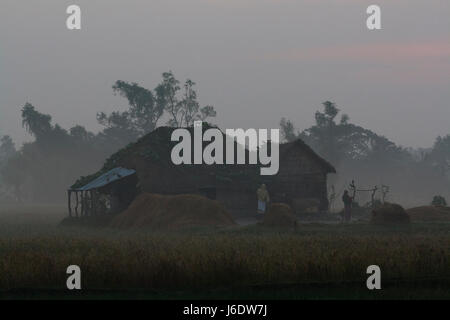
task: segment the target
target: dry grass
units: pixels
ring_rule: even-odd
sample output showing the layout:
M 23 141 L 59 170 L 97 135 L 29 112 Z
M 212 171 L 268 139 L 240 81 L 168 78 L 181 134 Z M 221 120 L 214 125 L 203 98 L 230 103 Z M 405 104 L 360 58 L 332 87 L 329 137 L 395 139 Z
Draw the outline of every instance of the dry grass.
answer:
M 76 264 L 82 268 L 83 289 L 127 289 L 184 290 L 222 288 L 260 284 L 342 283 L 355 281 L 364 285 L 367 265 L 376 264 L 382 267 L 383 282 L 402 280 L 412 283 L 419 283 L 424 279 L 435 279 L 442 281 L 450 279 L 450 225 L 425 224 L 408 227 L 386 227 L 363 224 L 343 225 L 308 224 L 291 231 L 267 229 L 255 226 L 217 230 L 201 230 L 172 233 L 158 233 L 70 228 L 34 224 L 32 233 L 9 226 L 8 232 L 0 232 L 0 290 L 19 288 L 40 288 L 65 289 L 66 276 L 65 272 L 67 265 Z
M 264 216 L 263 221 L 263 225 L 269 227 L 296 227 L 297 223 L 297 219 L 292 210 L 287 204 L 279 203 L 272 203 L 269 208 L 268 212 Z
M 432 206 L 420 206 L 422 207 L 417 207 L 409 209 L 407 211 L 413 221 L 441 222 L 446 221 L 450 221 L 450 207 Z
M 65 270 L 68 265 L 77 264 L 82 268 L 84 287 L 89 289 L 102 288 L 174 288 L 178 289 L 197 288 L 215 288 L 224 286 L 257 284 L 362 281 L 366 278 L 365 270 L 368 265 L 377 264 L 383 268 L 383 279 L 404 279 L 412 281 L 424 278 L 450 279 L 450 236 L 398 236 L 370 237 L 341 235 L 337 236 L 305 236 L 298 234 L 225 234 L 191 235 L 138 235 L 104 239 L 90 236 L 70 237 L 39 237 L 13 241 L 6 239 L 0 239 L 0 254 L 2 258 L 0 264 L 0 288 L 65 288 Z
M 371 223 L 376 224 L 406 224 L 410 223 L 410 217 L 406 212 L 403 207 L 397 204 L 389 203 L 385 203 L 382 205 L 372 210 Z
M 236 224 L 221 203 L 198 195 L 187 194 L 183 195 L 171 195 L 173 196 L 146 193 L 142 193 L 132 202 L 128 209 L 121 213 L 112 220 L 111 226 L 118 228 L 132 228 L 175 229 L 184 228 L 190 226 L 232 226 Z

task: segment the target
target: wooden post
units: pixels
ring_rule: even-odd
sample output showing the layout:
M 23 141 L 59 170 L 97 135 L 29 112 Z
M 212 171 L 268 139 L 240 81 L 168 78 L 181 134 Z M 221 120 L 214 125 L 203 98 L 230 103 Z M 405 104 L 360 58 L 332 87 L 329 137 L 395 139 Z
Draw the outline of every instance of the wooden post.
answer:
M 92 216 L 92 195 L 91 190 L 87 191 L 86 190 L 87 196 L 87 214 L 90 216 Z
M 81 197 L 81 214 L 83 218 L 85 215 L 85 204 L 84 191 L 81 191 L 80 195 Z
M 376 185 L 373 190 L 372 188 L 371 201 L 371 207 L 375 206 L 374 205 L 375 197 L 376 191 L 377 193 L 378 188 Z
M 96 202 L 95 191 L 93 190 L 91 191 L 92 207 L 92 214 L 95 215 L 96 215 Z
M 72 217 L 71 202 L 71 190 L 68 190 L 68 209 L 70 219 Z
M 87 197 L 88 191 L 84 191 L 83 195 L 84 211 L 84 216 L 88 216 L 88 201 Z
M 94 190 L 92 190 L 90 191 L 91 197 L 91 209 L 92 213 L 90 214 L 95 215 L 96 212 L 94 211 L 96 210 L 95 205 L 95 194 Z
M 81 191 L 81 209 L 82 207 L 81 211 L 83 218 L 86 214 L 85 197 L 85 191 Z
M 78 191 L 75 191 L 75 195 L 76 201 L 75 209 L 76 217 L 79 217 L 79 212 L 78 210 L 79 204 Z
M 86 212 L 86 216 L 89 216 L 90 214 L 90 202 L 89 195 L 90 191 L 85 191 L 85 198 Z
M 86 216 L 89 216 L 90 214 L 90 199 L 89 197 L 90 191 L 85 191 L 85 204 L 86 208 L 85 213 L 86 211 Z

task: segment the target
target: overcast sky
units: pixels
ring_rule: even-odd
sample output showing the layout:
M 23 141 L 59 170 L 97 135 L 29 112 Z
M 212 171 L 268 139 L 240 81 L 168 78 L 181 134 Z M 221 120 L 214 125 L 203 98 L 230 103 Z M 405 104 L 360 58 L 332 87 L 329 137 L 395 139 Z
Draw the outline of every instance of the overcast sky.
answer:
M 80 0 L 76 1 L 48 0 L 0 0 L 0 135 L 10 134 L 18 144 L 30 138 L 21 126 L 19 109 L 29 100 L 39 111 L 53 115 L 54 122 L 68 128 L 78 123 L 98 132 L 95 116 L 98 111 L 124 110 L 127 104 L 123 98 L 113 95 L 111 87 L 116 80 L 134 81 L 148 88 L 154 88 L 161 78 L 161 72 L 172 70 L 181 81 L 190 78 L 196 82 L 201 105 L 213 104 L 219 113 L 215 122 L 223 128 L 276 128 L 282 116 L 292 119 L 300 130 L 313 124 L 314 113 L 326 99 L 334 101 L 343 112 L 349 114 L 351 121 L 373 130 L 404 146 L 430 147 L 437 135 L 450 134 L 450 0 L 159 0 Z M 82 31 L 69 31 L 66 27 L 66 7 L 73 3 L 82 8 Z M 382 31 L 369 31 L 366 27 L 366 9 L 372 3 L 382 7 Z

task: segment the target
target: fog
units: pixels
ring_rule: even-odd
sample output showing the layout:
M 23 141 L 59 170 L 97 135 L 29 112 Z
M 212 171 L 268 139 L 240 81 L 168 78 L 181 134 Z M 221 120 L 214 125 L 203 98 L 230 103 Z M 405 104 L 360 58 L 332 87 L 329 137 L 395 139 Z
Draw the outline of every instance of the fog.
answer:
M 448 15 L 450 4 L 445 1 L 377 1 L 382 9 L 382 31 L 371 32 L 365 27 L 366 7 L 374 1 L 248 0 L 231 0 L 119 1 L 115 0 L 77 1 L 82 10 L 82 31 L 68 31 L 65 26 L 66 10 L 71 1 L 41 0 L 38 5 L 22 0 L 3 0 L 0 9 L 1 69 L 0 102 L 0 134 L 10 134 L 19 143 L 29 138 L 21 128 L 18 114 L 20 106 L 29 101 L 45 113 L 52 114 L 57 122 L 65 126 L 81 124 L 92 130 L 99 130 L 95 120 L 95 112 L 125 107 L 124 101 L 112 95 L 110 87 L 117 80 L 134 81 L 151 88 L 164 71 L 171 70 L 179 77 L 195 79 L 201 89 L 199 93 L 203 101 L 215 105 L 220 115 L 216 121 L 222 127 L 277 127 L 280 115 L 296 119 L 301 128 L 310 126 L 315 111 L 325 99 L 335 101 L 355 122 L 385 135 L 403 146 L 430 147 L 436 136 L 446 134 L 450 115 L 448 86 L 450 78 L 450 22 Z
M 370 31 L 366 28 L 366 8 L 374 1 L 252 0 L 185 0 L 120 1 L 116 0 L 76 1 L 82 11 L 82 30 L 72 31 L 66 29 L 66 9 L 73 1 L 43 0 L 36 4 L 23 0 L 2 0 L 0 14 L 0 136 L 10 135 L 19 150 L 23 142 L 35 141 L 36 135 L 30 135 L 22 126 L 21 110 L 28 101 L 41 113 L 52 115 L 52 123 L 67 129 L 79 124 L 95 134 L 104 129 L 96 119 L 96 113 L 128 110 L 128 101 L 110 89 L 117 80 L 136 82 L 152 91 L 161 81 L 161 73 L 171 70 L 182 83 L 188 78 L 194 80 L 201 105 L 213 104 L 218 115 L 212 121 L 222 128 L 278 128 L 281 117 L 292 120 L 299 132 L 315 125 L 314 115 L 324 101 L 333 101 L 342 113 L 349 114 L 350 122 L 387 138 L 398 146 L 432 149 L 437 137 L 449 134 L 450 68 L 450 3 L 446 1 L 423 1 L 417 0 L 377 1 L 382 10 L 382 30 Z M 373 166 L 363 171 L 365 164 L 353 167 L 344 161 L 336 164 L 340 175 L 335 182 L 339 191 L 353 178 L 363 187 L 384 184 L 391 185 L 397 200 L 412 205 L 421 204 L 439 191 L 450 197 L 445 175 L 436 176 L 421 167 L 409 167 L 400 173 L 399 169 Z M 107 156 L 129 141 L 110 143 L 91 158 L 92 150 L 85 150 L 50 161 L 42 155 L 42 161 L 49 169 L 72 163 L 71 170 L 62 177 L 56 169 L 46 176 L 61 200 L 67 186 L 77 177 L 98 170 Z M 38 199 L 47 201 L 53 197 L 53 192 Z

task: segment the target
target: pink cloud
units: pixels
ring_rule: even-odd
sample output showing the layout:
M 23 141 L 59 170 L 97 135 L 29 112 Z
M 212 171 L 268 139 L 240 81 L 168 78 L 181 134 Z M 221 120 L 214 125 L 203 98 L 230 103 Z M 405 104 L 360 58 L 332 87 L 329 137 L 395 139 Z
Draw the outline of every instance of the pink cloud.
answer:
M 299 49 L 294 49 L 266 56 L 272 59 L 278 59 L 295 61 L 306 60 L 365 60 L 385 62 L 394 61 L 414 61 L 430 59 L 450 59 L 450 43 L 438 42 L 433 43 L 416 43 L 408 44 L 400 43 L 392 44 L 388 43 L 341 46 L 335 46 L 315 48 Z
M 295 49 L 273 54 L 266 55 L 265 59 L 294 63 L 298 62 L 313 63 L 324 63 L 328 65 L 338 64 L 344 62 L 359 64 L 354 71 L 358 76 L 394 81 L 405 83 L 418 82 L 430 82 L 441 83 L 450 81 L 450 42 L 424 42 L 422 43 L 389 43 L 323 47 L 302 49 Z

